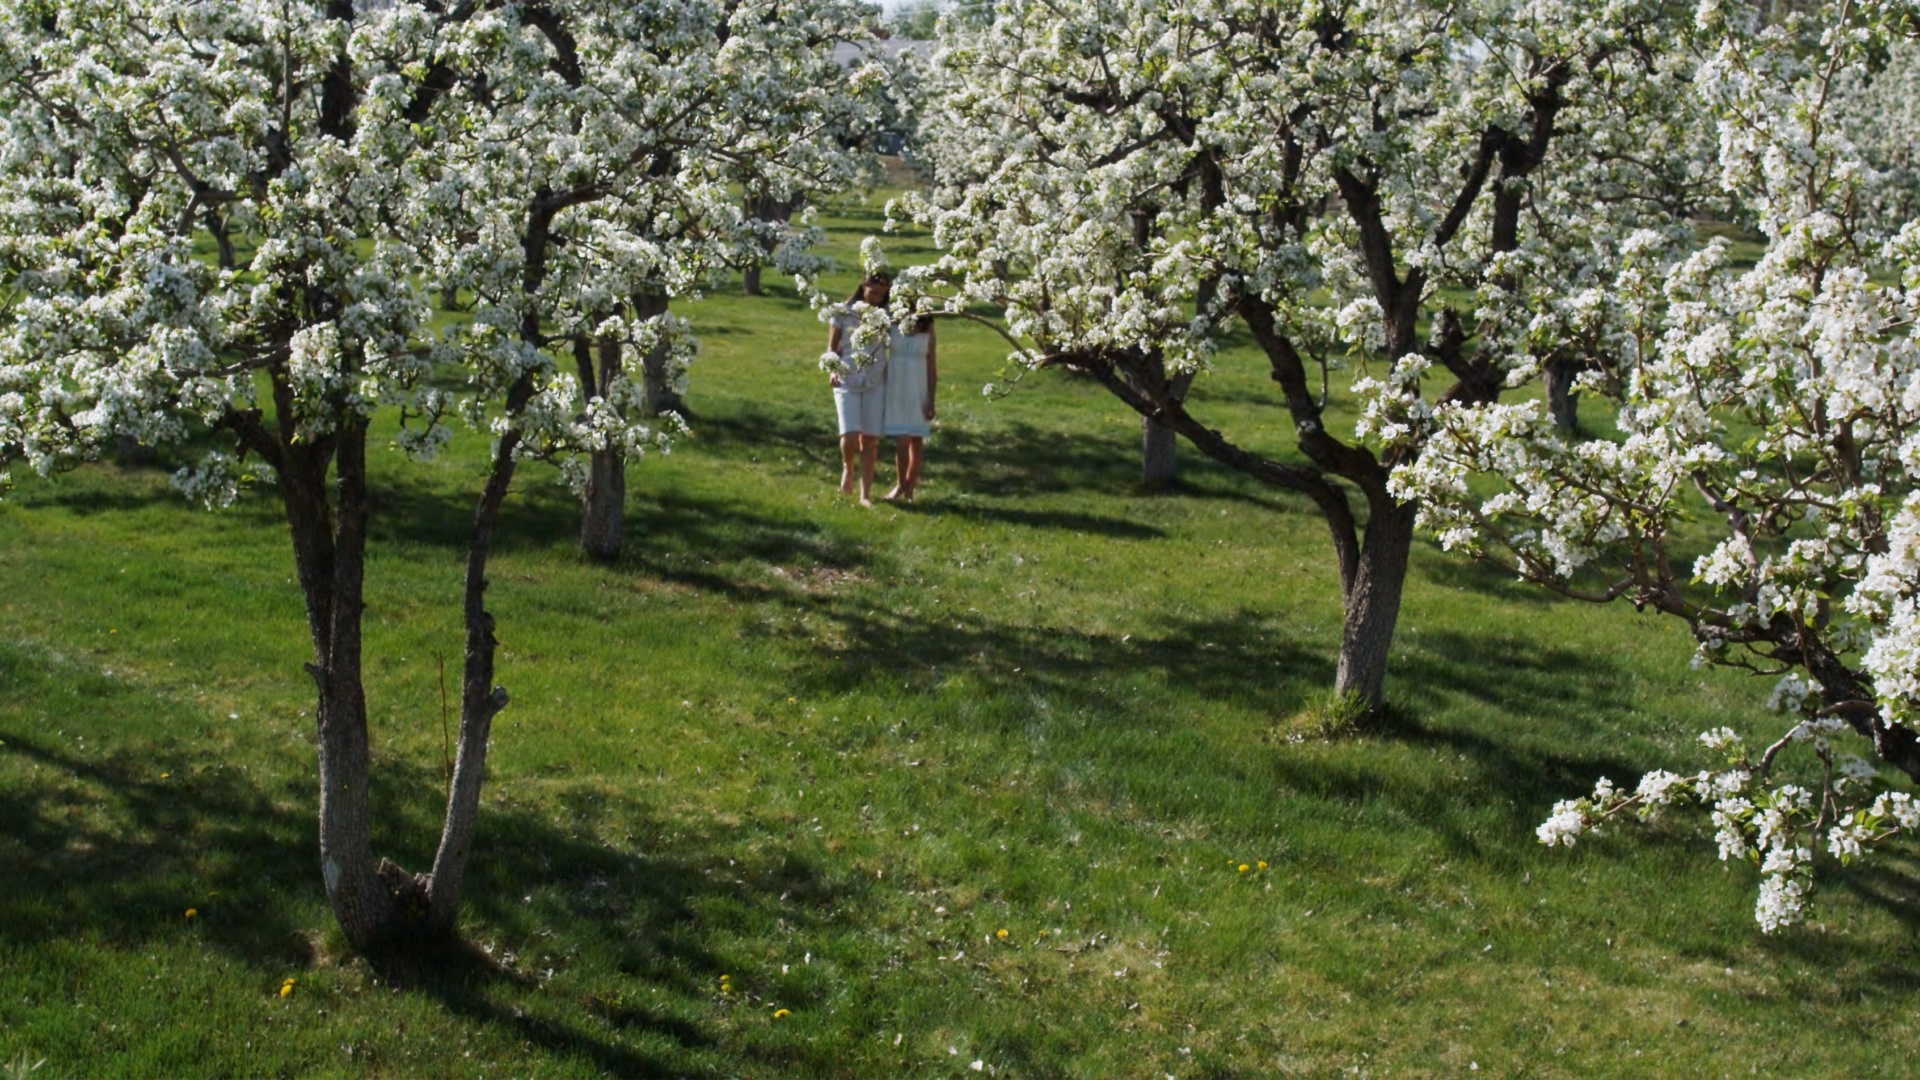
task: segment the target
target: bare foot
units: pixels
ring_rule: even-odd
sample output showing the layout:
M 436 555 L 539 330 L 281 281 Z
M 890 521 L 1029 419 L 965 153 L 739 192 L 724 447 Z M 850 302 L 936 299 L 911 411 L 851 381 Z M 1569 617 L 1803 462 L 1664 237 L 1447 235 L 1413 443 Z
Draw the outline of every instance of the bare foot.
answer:
M 905 491 L 900 485 L 896 484 L 891 490 L 886 493 L 883 497 L 886 501 L 892 501 L 904 497 L 910 501 L 911 497 L 910 493 Z
M 872 499 L 867 496 L 860 496 L 859 503 L 862 507 L 871 508 L 873 505 Z
M 843 494 L 851 495 L 855 493 L 855 478 L 850 474 L 843 474 L 843 478 L 840 485 L 839 490 Z

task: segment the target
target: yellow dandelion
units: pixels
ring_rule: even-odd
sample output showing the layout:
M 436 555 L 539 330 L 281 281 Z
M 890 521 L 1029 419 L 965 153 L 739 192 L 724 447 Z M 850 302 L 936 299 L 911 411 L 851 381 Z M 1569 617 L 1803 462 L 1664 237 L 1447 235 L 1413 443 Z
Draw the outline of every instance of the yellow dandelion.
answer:
M 790 1010 L 783 1008 L 777 1010 L 773 1013 L 774 1019 L 779 1019 L 784 1018 L 790 1015 Z
M 290 980 L 282 986 L 279 991 L 279 996 L 283 998 L 289 997 L 294 989 L 294 983 Z
M 1266 861 L 1262 860 L 1257 862 L 1257 868 L 1262 871 L 1268 870 L 1268 864 Z
M 164 772 L 160 774 L 160 779 L 165 780 L 170 778 L 170 772 Z
M 1244 873 L 1248 872 L 1250 868 L 1248 864 L 1240 863 L 1237 868 L 1239 873 Z
M 197 908 L 190 907 L 185 910 L 185 919 L 195 919 L 199 914 Z
M 998 939 L 1005 940 L 1009 935 L 1009 931 L 1004 928 L 997 930 L 996 935 Z
M 797 703 L 797 698 L 791 696 L 787 699 L 789 703 Z

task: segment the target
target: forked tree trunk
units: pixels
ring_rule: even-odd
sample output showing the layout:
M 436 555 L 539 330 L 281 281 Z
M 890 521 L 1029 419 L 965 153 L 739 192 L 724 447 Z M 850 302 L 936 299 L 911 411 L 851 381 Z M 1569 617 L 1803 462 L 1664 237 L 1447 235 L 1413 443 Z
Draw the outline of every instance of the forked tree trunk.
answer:
M 331 439 L 280 442 L 280 483 L 316 656 L 307 669 L 316 681 L 319 788 L 319 840 L 323 881 L 332 912 L 356 952 L 375 953 L 453 934 L 479 805 L 491 721 L 508 702 L 505 690 L 491 685 L 496 646 L 491 615 L 484 609 L 485 571 L 494 525 L 513 474 L 518 432 L 503 435 L 475 518 L 468 559 L 465 603 L 466 657 L 459 745 L 438 852 L 431 874 L 415 875 L 374 854 L 371 841 L 370 754 L 362 663 L 363 599 L 368 508 L 366 485 L 366 423 L 360 418 L 346 423 Z M 531 382 L 524 378 L 509 395 L 508 412 L 517 415 L 531 396 Z M 328 493 L 329 466 L 337 474 L 333 498 Z
M 617 557 L 623 545 L 625 489 L 624 455 L 617 448 L 595 451 L 589 456 L 587 481 L 583 494 L 581 534 L 580 541 L 583 549 L 594 558 L 608 560 Z M 614 380 L 620 376 L 622 366 L 621 345 L 617 339 L 601 339 L 590 348 L 584 337 L 575 341 L 576 361 L 581 370 L 583 396 L 604 398 L 610 394 Z
M 1352 579 L 1345 588 L 1343 625 L 1335 688 L 1336 695 L 1352 700 L 1370 714 L 1382 707 L 1391 644 L 1398 617 L 1414 534 L 1415 510 L 1411 504 L 1393 504 L 1387 495 L 1372 500 L 1373 511 L 1366 527 Z

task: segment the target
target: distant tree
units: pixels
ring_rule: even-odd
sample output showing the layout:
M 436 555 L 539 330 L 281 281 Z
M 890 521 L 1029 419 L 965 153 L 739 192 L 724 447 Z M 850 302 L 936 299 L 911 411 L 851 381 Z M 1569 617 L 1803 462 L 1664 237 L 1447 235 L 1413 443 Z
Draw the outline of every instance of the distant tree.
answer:
M 1176 432 L 1214 460 L 1313 502 L 1330 527 L 1345 606 L 1335 691 L 1368 711 L 1381 703 L 1417 509 L 1388 488 L 1393 469 L 1422 453 L 1429 368 L 1451 377 L 1440 401 L 1495 401 L 1512 379 L 1569 349 L 1577 297 L 1616 267 L 1620 239 L 1643 226 L 1685 243 L 1687 195 L 1703 151 L 1690 100 L 1686 20 L 1657 0 L 1615 0 L 1587 6 L 1499 1 L 1277 5 L 1246 0 L 1001 0 L 990 24 L 951 33 L 933 72 L 922 136 L 935 185 L 898 212 L 931 229 L 944 254 L 934 266 L 902 272 L 898 300 L 969 317 L 979 304 L 1000 308 L 1016 366 L 1082 372 L 1146 419 L 1146 462 L 1165 449 L 1157 431 Z M 1208 367 L 1230 332 L 1250 333 L 1285 408 L 1273 430 L 1220 431 L 1192 412 L 1187 380 Z M 1331 373 L 1351 352 L 1384 369 L 1354 386 L 1366 405 L 1357 431 L 1342 437 L 1327 425 Z
M 910 0 L 895 9 L 886 22 L 887 28 L 896 37 L 918 40 L 931 40 L 937 36 L 939 20 L 944 12 L 951 6 L 949 0 Z
M 834 27 L 854 25 L 858 9 L 837 0 L 630 3 L 601 0 L 495 5 L 337 0 L 33 0 L 0 7 L 0 253 L 10 292 L 0 336 L 0 445 L 38 465 L 120 434 L 159 444 L 206 431 L 226 447 L 174 478 L 183 492 L 212 504 L 228 501 L 248 474 L 277 486 L 314 649 L 322 877 L 332 909 L 353 946 L 369 951 L 453 933 L 476 825 L 492 720 L 509 700 L 495 678 L 494 618 L 484 605 L 491 543 L 520 460 L 538 456 L 582 474 L 602 454 L 636 455 L 667 436 L 637 416 L 633 393 L 605 351 L 587 379 L 580 348 L 673 349 L 685 335 L 657 315 L 641 322 L 617 311 L 645 281 L 687 282 L 723 237 L 684 245 L 633 222 L 697 220 L 713 202 L 710 160 L 770 152 L 766 120 L 829 90 L 792 83 Z M 412 873 L 373 855 L 362 643 L 371 433 L 381 424 L 413 455 L 432 454 L 459 419 L 494 441 L 467 538 L 459 745 L 437 852 L 430 871 Z M 212 213 L 251 244 L 245 263 L 228 270 L 193 257 L 194 235 Z M 436 333 L 427 289 L 438 284 L 473 296 L 471 320 Z M 675 157 L 653 139 L 692 108 L 712 112 Z M 595 220 L 610 205 L 627 228 Z M 681 95 L 675 77 L 702 89 Z
M 1864 190 L 1877 217 L 1876 225 L 1884 230 L 1920 216 L 1920 117 L 1920 42 L 1897 37 L 1886 44 L 1884 54 L 1863 58 L 1861 63 L 1845 65 L 1835 76 L 1832 113 L 1845 136 L 1856 148 L 1860 163 L 1876 174 Z

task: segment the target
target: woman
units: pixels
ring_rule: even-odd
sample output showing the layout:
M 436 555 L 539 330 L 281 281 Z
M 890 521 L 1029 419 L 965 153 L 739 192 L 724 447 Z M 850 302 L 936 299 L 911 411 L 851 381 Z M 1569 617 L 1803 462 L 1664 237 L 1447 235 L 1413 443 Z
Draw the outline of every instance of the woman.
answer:
M 828 350 L 842 361 L 841 369 L 830 376 L 837 412 L 843 468 L 840 491 L 853 495 L 857 482 L 860 505 L 871 506 L 871 484 L 883 425 L 885 363 L 888 341 L 894 334 L 858 350 L 854 342 L 855 330 L 861 325 L 861 307 L 876 308 L 885 306 L 892 282 L 882 274 L 871 274 L 858 286 L 845 309 L 831 318 Z
M 931 316 L 922 315 L 909 322 L 904 333 L 896 327 L 890 334 L 884 386 L 883 435 L 896 438 L 896 486 L 884 497 L 912 503 L 922 468 L 924 442 L 936 413 L 935 402 L 937 383 L 936 340 Z

